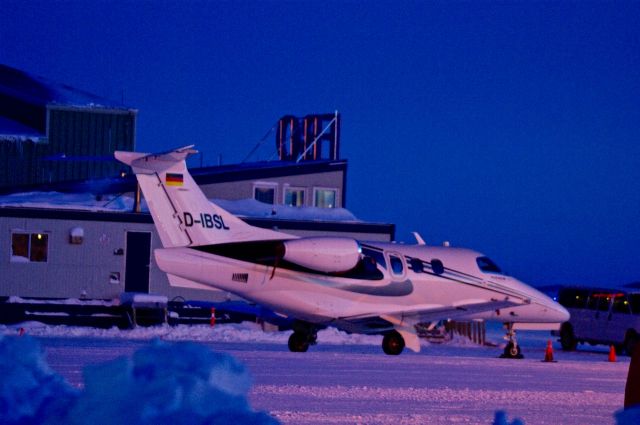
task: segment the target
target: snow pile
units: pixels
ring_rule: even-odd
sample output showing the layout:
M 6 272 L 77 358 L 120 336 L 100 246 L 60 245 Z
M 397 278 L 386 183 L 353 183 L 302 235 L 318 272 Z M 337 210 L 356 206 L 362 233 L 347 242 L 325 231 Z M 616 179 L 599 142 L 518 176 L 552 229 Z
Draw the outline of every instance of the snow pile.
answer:
M 133 210 L 134 200 L 131 196 L 121 195 L 104 195 L 98 199 L 94 194 L 88 193 L 34 192 L 26 192 L 0 196 L 0 206 L 40 208 L 48 208 L 111 212 L 129 212 Z M 286 220 L 332 221 L 349 222 L 361 222 L 349 210 L 342 208 L 297 207 L 265 204 L 254 199 L 228 200 L 217 199 L 211 200 L 224 209 L 235 215 L 251 218 L 268 218 Z M 144 198 L 141 202 L 141 209 L 144 213 L 149 211 Z
M 1 372 L 0 415 L 7 424 L 37 423 L 41 424 L 54 423 L 79 424 L 89 423 L 176 424 L 277 424 L 276 420 L 265 413 L 253 411 L 248 404 L 247 395 L 251 385 L 250 377 L 243 365 L 227 354 L 214 353 L 205 347 L 192 343 L 171 344 L 157 340 L 134 353 L 132 358 L 122 357 L 107 363 L 87 367 L 84 372 L 85 391 L 78 392 L 49 369 L 38 344 L 31 338 L 0 337 Z
M 95 195 L 88 193 L 81 193 L 65 194 L 57 192 L 27 192 L 0 196 L 0 206 L 43 208 L 70 209 L 76 210 L 99 211 L 132 211 L 134 203 L 133 197 L 109 195 L 97 200 Z
M 343 345 L 368 345 L 381 346 L 382 340 L 382 335 L 376 335 L 354 334 L 349 334 L 336 328 L 332 327 L 325 329 L 318 332 L 318 344 Z M 425 341 L 421 341 L 422 344 L 429 344 Z
M 0 334 L 0 417 L 3 423 L 9 424 L 28 423 L 46 423 L 45 418 L 61 418 L 73 404 L 77 397 L 77 392 L 49 368 L 44 359 L 38 343 L 30 338 L 3 337 Z
M 48 325 L 37 322 L 24 322 L 17 325 L 0 325 L 0 334 L 11 335 L 16 335 L 22 332 L 32 336 L 45 337 L 87 337 L 144 340 L 156 338 L 169 341 L 235 342 L 266 343 L 286 345 L 292 331 L 272 332 L 264 332 L 259 324 L 250 322 L 245 322 L 238 324 L 228 324 L 212 326 L 206 325 L 183 325 L 171 326 L 167 325 L 148 327 L 137 327 L 133 329 L 123 330 L 116 328 L 104 329 L 58 325 Z M 328 328 L 318 332 L 318 343 L 336 345 L 370 345 L 379 346 L 382 340 L 382 336 L 376 335 L 348 334 L 333 328 Z
M 615 415 L 617 425 L 636 425 L 640 424 L 640 406 L 635 406 L 624 410 L 617 411 Z
M 497 411 L 495 414 L 493 425 L 524 425 L 524 424 L 521 420 L 516 418 L 511 422 L 508 421 L 506 412 L 502 411 Z

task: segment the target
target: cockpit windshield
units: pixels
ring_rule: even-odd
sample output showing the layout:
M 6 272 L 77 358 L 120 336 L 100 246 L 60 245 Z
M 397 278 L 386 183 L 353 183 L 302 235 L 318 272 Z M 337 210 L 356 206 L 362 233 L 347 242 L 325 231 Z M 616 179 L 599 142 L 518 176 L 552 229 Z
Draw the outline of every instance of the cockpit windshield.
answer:
M 501 269 L 491 259 L 487 257 L 478 257 L 476 260 L 477 264 L 481 271 L 488 273 L 492 273 L 501 274 L 503 273 Z

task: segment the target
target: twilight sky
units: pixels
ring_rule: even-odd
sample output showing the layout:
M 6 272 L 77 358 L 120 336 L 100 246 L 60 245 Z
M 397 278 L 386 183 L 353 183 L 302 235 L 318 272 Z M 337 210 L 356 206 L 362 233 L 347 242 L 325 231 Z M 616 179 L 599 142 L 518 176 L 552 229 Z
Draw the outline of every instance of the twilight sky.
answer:
M 511 274 L 533 284 L 572 283 L 615 285 L 640 280 L 640 2 L 395 2 L 95 1 L 44 1 L 0 0 L 0 62 L 107 97 L 139 110 L 137 141 L 138 150 L 155 151 L 195 143 L 207 164 L 240 162 L 281 115 L 342 112 L 342 157 L 349 160 L 347 207 L 361 219 L 396 223 L 398 240 L 412 241 L 409 231 L 418 230 L 431 245 L 446 241 L 485 252 Z

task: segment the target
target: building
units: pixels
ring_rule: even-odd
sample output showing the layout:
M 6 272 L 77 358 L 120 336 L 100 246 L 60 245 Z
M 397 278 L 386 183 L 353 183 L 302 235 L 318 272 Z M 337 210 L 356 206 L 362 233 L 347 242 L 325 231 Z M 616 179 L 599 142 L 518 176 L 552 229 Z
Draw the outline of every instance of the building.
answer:
M 114 150 L 135 150 L 135 110 L 108 103 L 93 95 L 0 65 L 0 173 L 0 193 L 0 252 L 0 297 L 63 299 L 118 299 L 122 293 L 132 292 L 161 294 L 171 299 L 219 301 L 231 298 L 229 293 L 206 291 L 191 282 L 170 279 L 156 265 L 151 252 L 161 244 L 150 216 L 138 198 L 135 178 L 112 159 Z M 207 196 L 253 225 L 304 236 L 317 235 L 349 236 L 362 240 L 394 240 L 394 224 L 362 222 L 345 209 L 347 198 L 346 187 L 347 161 L 339 157 L 340 115 L 332 114 L 311 115 L 301 118 L 286 115 L 276 124 L 275 145 L 277 160 L 190 169 L 192 174 Z
M 155 293 L 165 295 L 170 299 L 221 301 L 230 298 L 229 294 L 198 289 L 190 282 L 172 281 L 173 287 L 165 273 L 158 269 L 152 255 L 153 249 L 162 247 L 150 215 L 146 212 L 133 212 L 135 202 L 132 196 L 102 195 L 98 201 L 94 195 L 85 193 L 53 194 L 47 192 L 42 194 L 10 195 L 0 197 L 0 235 L 4 235 L 0 245 L 0 266 L 4 278 L 0 282 L 0 296 L 10 297 L 114 299 L 124 292 Z M 363 240 L 389 241 L 394 239 L 395 225 L 359 221 L 345 209 L 321 203 L 318 207 L 306 207 L 265 202 L 263 187 L 269 188 L 276 195 L 268 198 L 288 200 L 287 189 L 294 186 L 306 193 L 318 193 L 318 188 L 334 191 L 336 200 L 343 201 L 344 176 L 340 170 L 344 162 L 322 164 L 274 165 L 243 166 L 233 172 L 227 172 L 230 166 L 220 167 L 226 170 L 193 170 L 196 180 L 221 206 L 255 226 L 274 229 L 301 236 L 348 236 Z M 231 200 L 223 198 L 233 186 L 237 188 Z M 119 183 L 118 187 L 129 184 L 133 190 L 133 183 Z
M 67 181 L 110 177 L 118 174 L 122 166 L 113 161 L 113 151 L 118 150 L 132 150 L 135 146 L 135 128 L 137 111 L 101 97 L 0 64 L 0 189 L 9 190 L 15 187 Z

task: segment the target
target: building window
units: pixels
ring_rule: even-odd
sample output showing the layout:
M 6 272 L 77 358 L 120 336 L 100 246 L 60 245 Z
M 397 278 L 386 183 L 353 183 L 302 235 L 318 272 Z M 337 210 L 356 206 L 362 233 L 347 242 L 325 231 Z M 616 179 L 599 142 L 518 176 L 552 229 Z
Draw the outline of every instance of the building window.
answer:
M 314 191 L 314 206 L 322 208 L 336 208 L 337 189 L 315 188 Z
M 284 195 L 284 205 L 298 207 L 304 206 L 305 198 L 305 188 L 300 188 L 286 187 Z
M 276 197 L 276 190 L 277 184 L 265 183 L 254 184 L 254 199 L 260 202 L 267 204 L 274 204 Z
M 11 262 L 47 262 L 48 256 L 48 235 L 44 233 L 17 233 L 12 233 L 12 247 Z

